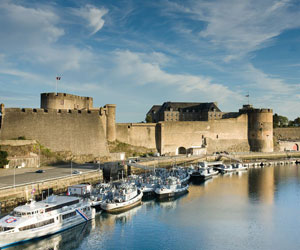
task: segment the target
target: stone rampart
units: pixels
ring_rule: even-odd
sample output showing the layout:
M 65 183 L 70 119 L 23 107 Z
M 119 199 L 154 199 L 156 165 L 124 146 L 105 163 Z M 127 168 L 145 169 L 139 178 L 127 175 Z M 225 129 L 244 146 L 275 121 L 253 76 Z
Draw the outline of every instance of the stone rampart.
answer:
M 249 151 L 248 136 L 247 115 L 243 114 L 236 118 L 225 119 L 199 122 L 195 121 L 191 122 L 165 122 L 161 123 L 161 142 L 162 154 L 169 153 L 178 153 L 180 148 L 185 148 L 186 150 L 192 147 L 199 146 L 206 146 L 208 153 L 219 151 Z
M 117 123 L 116 126 L 116 139 L 121 142 L 136 146 L 140 146 L 148 148 L 155 149 L 156 147 L 156 124 L 154 123 Z
M 300 140 L 300 127 L 295 127 L 291 128 L 274 128 L 274 137 L 279 140 Z
M 0 131 L 0 140 L 8 140 L 24 136 L 28 139 L 36 140 L 46 147 L 51 149 L 53 151 L 70 151 L 76 155 L 80 155 L 91 154 L 95 156 L 103 156 L 108 155 L 108 148 L 101 115 L 100 116 L 99 110 L 73 110 L 39 109 L 6 108 L 3 118 L 3 126 Z

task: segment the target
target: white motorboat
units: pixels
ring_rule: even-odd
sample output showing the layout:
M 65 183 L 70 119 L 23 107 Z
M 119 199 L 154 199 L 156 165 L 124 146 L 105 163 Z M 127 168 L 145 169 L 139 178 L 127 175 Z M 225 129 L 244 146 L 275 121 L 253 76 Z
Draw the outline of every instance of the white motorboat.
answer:
M 238 163 L 234 165 L 233 164 L 233 168 L 237 171 L 243 171 L 248 169 L 248 166 L 246 165 L 241 164 L 243 163 Z
M 108 198 L 109 199 L 112 194 L 115 190 L 113 186 L 109 183 L 101 183 L 97 185 L 96 186 L 96 187 L 92 189 L 91 196 L 90 196 L 92 208 L 93 206 L 96 210 L 96 212 L 100 212 L 101 208 L 101 204 L 105 202 Z
M 91 206 L 89 201 L 77 197 L 52 195 L 46 199 L 38 202 L 32 201 L 28 204 L 17 207 L 8 215 L 0 219 L 0 248 L 6 247 L 37 238 L 53 234 L 67 229 L 92 219 L 95 217 L 95 210 Z
M 161 180 L 162 179 L 154 175 L 149 175 L 151 176 L 147 176 L 140 184 L 140 189 L 143 193 L 143 196 L 151 196 L 155 194 L 155 189 L 158 185 L 158 184 Z
M 222 165 L 220 166 L 220 170 L 219 170 L 222 174 L 227 173 L 234 172 L 236 171 L 235 167 L 234 169 L 232 164 L 228 164 L 230 165 Z
M 181 183 L 185 183 L 186 182 L 190 179 L 190 176 L 189 172 L 186 168 L 180 167 L 173 167 L 170 172 L 170 176 L 173 176 L 179 178 Z
M 131 184 L 124 183 L 124 184 L 120 186 L 111 199 L 106 199 L 105 203 L 101 203 L 101 208 L 106 211 L 109 212 L 120 212 L 131 208 L 140 204 L 143 196 L 143 192 L 134 185 L 129 185 Z
M 212 177 L 217 175 L 220 172 L 215 170 L 211 167 L 206 167 L 208 168 L 201 168 L 196 172 L 194 172 L 194 177 L 196 177 L 200 179 L 201 180 L 206 180 L 212 178 Z
M 188 192 L 188 189 L 189 185 L 181 183 L 180 179 L 172 176 L 171 176 L 167 178 L 164 183 L 158 186 L 155 190 L 155 192 L 159 199 L 170 198 L 176 197 Z

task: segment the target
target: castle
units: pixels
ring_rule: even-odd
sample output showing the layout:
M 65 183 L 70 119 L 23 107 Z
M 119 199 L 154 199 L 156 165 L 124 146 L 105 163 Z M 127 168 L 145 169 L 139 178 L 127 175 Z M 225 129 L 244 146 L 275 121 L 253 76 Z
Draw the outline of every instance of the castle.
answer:
M 163 154 L 177 154 L 186 153 L 199 154 L 204 152 L 211 153 L 217 151 L 234 151 L 239 152 L 244 151 L 273 152 L 273 113 L 271 109 L 256 109 L 249 105 L 245 105 L 237 112 L 227 113 L 221 112 L 216 103 L 173 103 L 169 102 L 162 105 L 154 105 L 147 114 L 152 116 L 153 123 L 115 123 L 116 105 L 110 104 L 97 108 L 93 107 L 93 97 L 84 97 L 62 93 L 42 93 L 41 98 L 41 108 L 34 109 L 22 108 L 6 108 L 2 103 L 0 109 L 0 140 L 14 139 L 22 136 L 27 138 L 36 140 L 53 151 L 70 151 L 75 155 L 92 155 L 96 157 L 109 155 L 108 142 L 117 141 L 148 148 Z

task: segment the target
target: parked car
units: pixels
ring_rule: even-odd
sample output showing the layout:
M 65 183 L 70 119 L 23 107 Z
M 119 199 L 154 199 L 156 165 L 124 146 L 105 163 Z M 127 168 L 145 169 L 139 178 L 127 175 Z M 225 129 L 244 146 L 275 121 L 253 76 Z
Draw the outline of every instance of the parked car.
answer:
M 81 174 L 83 172 L 76 170 L 75 170 L 71 173 L 74 174 Z
M 46 171 L 41 169 L 39 170 L 38 170 L 34 173 L 44 173 Z

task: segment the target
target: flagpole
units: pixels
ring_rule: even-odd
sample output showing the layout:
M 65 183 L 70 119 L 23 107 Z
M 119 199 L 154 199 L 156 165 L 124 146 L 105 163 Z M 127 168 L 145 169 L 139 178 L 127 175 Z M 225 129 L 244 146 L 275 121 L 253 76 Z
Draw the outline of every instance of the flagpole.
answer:
M 250 95 L 249 97 L 249 90 L 248 93 L 248 106 L 250 104 L 249 99 Z
M 56 95 L 57 93 L 57 86 L 58 78 L 56 76 Z

